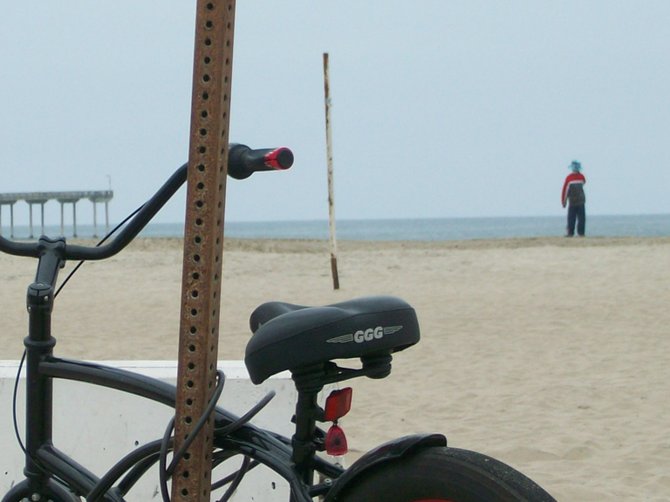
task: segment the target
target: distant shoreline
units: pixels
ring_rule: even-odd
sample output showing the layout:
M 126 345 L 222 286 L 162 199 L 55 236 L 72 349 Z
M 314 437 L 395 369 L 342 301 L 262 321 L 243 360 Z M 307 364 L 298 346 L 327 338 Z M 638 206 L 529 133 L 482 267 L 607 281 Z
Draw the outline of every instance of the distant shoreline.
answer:
M 337 241 L 454 241 L 497 239 L 562 238 L 565 231 L 565 216 L 549 216 L 545 217 L 451 218 L 337 220 Z M 226 222 L 225 231 L 226 238 L 245 239 L 270 239 L 327 240 L 329 236 L 327 220 Z M 613 216 L 587 215 L 587 237 L 592 238 L 648 237 L 670 237 L 670 215 L 631 215 Z M 15 226 L 12 233 L 20 239 L 25 239 L 31 234 L 35 236 L 45 233 L 51 237 L 64 233 L 68 238 L 75 233 L 67 223 L 63 229 L 58 225 L 45 225 L 44 229 L 35 223 L 32 230 L 24 226 Z M 162 238 L 167 237 L 182 237 L 184 229 L 184 223 L 151 223 L 140 233 L 142 237 Z M 100 236 L 109 230 L 103 225 L 94 226 L 82 224 L 77 226 L 77 235 L 84 239 L 96 235 Z M 11 233 L 5 224 L 1 230 L 6 237 Z
M 670 237 L 588 237 L 584 238 L 546 237 L 522 237 L 518 238 L 501 238 L 431 241 L 405 240 L 338 240 L 337 244 L 338 254 L 356 251 L 411 249 L 439 250 L 517 249 L 539 247 L 583 248 L 588 247 L 635 246 L 670 245 Z M 329 241 L 322 239 L 251 238 L 224 237 L 224 250 L 237 251 L 310 253 L 330 253 Z M 180 237 L 145 237 L 139 236 L 130 245 L 133 249 L 155 251 L 162 247 L 169 249 L 182 248 L 184 239 Z M 66 242 L 93 244 L 95 239 L 79 239 L 69 238 Z

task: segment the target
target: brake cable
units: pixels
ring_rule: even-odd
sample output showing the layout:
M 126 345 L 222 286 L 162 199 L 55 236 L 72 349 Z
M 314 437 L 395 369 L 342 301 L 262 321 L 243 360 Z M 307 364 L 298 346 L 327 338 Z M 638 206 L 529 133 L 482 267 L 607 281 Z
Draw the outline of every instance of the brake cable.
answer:
M 95 247 L 99 247 L 132 218 L 144 207 L 144 203 L 135 210 L 127 216 L 116 226 L 110 231 L 97 243 Z M 54 295 L 54 298 L 58 296 L 59 293 L 77 271 L 84 263 L 87 260 L 80 260 L 78 264 L 73 268 L 64 280 L 60 285 Z

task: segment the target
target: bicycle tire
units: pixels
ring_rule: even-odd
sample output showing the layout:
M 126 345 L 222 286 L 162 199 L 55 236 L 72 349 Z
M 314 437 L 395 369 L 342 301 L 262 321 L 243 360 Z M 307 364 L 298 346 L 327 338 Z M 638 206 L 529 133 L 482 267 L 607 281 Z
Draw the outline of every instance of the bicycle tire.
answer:
M 515 469 L 495 459 L 479 453 L 461 449 L 445 447 L 431 447 L 419 450 L 415 453 L 390 462 L 384 463 L 365 471 L 335 498 L 340 502 L 370 502 L 374 501 L 395 502 L 523 502 L 556 502 L 553 497 L 533 481 Z
M 40 500 L 44 501 L 61 502 L 80 502 L 81 498 L 75 495 L 63 485 L 53 479 L 49 479 L 46 484 L 45 491 L 40 493 Z M 15 486 L 2 498 L 2 502 L 32 502 L 34 493 L 29 488 L 28 483 L 24 481 Z

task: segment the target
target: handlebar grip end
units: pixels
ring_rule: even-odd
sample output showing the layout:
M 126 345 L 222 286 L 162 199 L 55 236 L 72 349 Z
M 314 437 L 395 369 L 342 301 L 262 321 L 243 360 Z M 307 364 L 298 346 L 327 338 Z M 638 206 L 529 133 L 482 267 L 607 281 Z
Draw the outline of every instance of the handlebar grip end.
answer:
M 294 161 L 294 156 L 291 150 L 285 147 L 281 147 L 268 152 L 264 157 L 264 161 L 265 165 L 277 170 L 285 170 L 291 167 Z
M 245 179 L 255 172 L 264 171 L 283 171 L 293 166 L 294 158 L 292 151 L 286 147 L 259 149 L 252 149 L 245 145 L 239 144 L 231 144 L 229 152 L 228 165 L 228 175 L 239 180 Z

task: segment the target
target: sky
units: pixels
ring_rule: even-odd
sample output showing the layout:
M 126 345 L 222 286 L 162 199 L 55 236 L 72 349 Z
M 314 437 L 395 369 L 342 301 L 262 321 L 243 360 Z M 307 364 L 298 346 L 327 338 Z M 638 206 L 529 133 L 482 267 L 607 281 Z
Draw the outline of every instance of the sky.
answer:
M 592 214 L 670 214 L 670 140 L 670 2 L 659 0 L 484 1 L 480 0 L 238 0 L 235 27 L 230 138 L 256 148 L 288 145 L 296 155 L 293 169 L 283 173 L 257 173 L 247 180 L 227 182 L 226 219 L 230 221 L 316 220 L 328 218 L 322 54 L 329 53 L 336 216 L 340 219 L 561 215 L 560 190 L 572 159 L 581 161 L 587 181 L 587 211 Z M 0 15 L 0 192 L 114 189 L 109 218 L 115 223 L 146 200 L 188 156 L 196 0 L 36 0 L 1 2 Z M 167 223 L 184 221 L 184 189 L 155 219 Z M 46 224 L 60 222 L 59 204 L 52 202 L 46 205 Z M 78 222 L 92 221 L 90 202 L 78 204 Z M 15 222 L 27 221 L 27 204 L 15 205 Z

